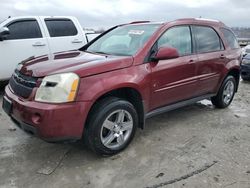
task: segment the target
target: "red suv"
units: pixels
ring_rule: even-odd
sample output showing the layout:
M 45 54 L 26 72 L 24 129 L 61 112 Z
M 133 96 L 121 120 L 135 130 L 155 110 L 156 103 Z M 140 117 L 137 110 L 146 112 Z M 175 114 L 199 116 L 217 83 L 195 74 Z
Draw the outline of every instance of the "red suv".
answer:
M 30 58 L 20 63 L 6 88 L 3 103 L 3 109 L 20 128 L 50 142 L 65 140 L 77 140 L 83 138 L 91 149 L 100 154 L 111 155 L 119 152 L 128 146 L 135 134 L 137 127 L 143 128 L 146 118 L 205 99 L 210 99 L 217 108 L 224 108 L 231 104 L 239 83 L 241 55 L 241 50 L 234 35 L 230 29 L 219 21 L 202 19 L 181 19 L 166 23 L 136 22 L 113 27 L 79 50 L 59 53 L 52 56 L 43 56 L 35 58 Z

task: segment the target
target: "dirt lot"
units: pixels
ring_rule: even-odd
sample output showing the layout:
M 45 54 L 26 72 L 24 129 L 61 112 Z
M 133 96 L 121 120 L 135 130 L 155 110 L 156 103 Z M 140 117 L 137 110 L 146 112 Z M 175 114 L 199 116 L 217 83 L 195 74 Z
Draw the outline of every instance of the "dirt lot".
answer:
M 250 188 L 250 83 L 241 82 L 239 91 L 230 107 L 223 110 L 214 109 L 210 102 L 205 101 L 149 119 L 146 123 L 146 129 L 142 131 L 138 129 L 136 137 L 128 149 L 118 155 L 107 158 L 98 157 L 90 151 L 83 147 L 81 143 L 67 144 L 50 144 L 28 135 L 14 126 L 14 125 L 0 108 L 0 187 L 80 187 L 84 188 L 99 187 L 126 187 L 130 188 L 147 187 L 188 187 L 192 188 L 209 187 L 229 187 Z M 3 91 L 0 91 L 0 105 L 2 101 Z

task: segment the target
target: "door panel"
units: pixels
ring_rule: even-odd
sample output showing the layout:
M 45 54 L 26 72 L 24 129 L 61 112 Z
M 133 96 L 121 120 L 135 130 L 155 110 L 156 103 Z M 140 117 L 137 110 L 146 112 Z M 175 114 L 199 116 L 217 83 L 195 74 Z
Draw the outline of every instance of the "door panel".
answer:
M 152 80 L 152 89 L 151 110 L 163 106 L 183 100 L 191 98 L 196 96 L 197 79 L 196 78 L 196 67 L 197 57 L 196 55 L 192 55 L 193 51 L 191 32 L 190 27 L 186 25 L 182 26 L 175 26 L 168 29 L 158 40 L 152 49 L 159 49 L 160 47 L 169 46 L 177 49 L 179 53 L 180 57 L 173 59 L 161 60 L 157 62 L 151 62 Z
M 5 40 L 0 42 L 0 56 L 2 60 L 0 63 L 2 68 L 0 70 L 0 80 L 9 79 L 14 71 L 14 70 L 18 63 L 32 56 L 39 56 L 44 55 L 49 53 L 49 49 L 48 46 L 47 41 L 44 37 L 44 33 L 40 30 L 39 23 L 36 19 L 28 20 L 21 20 L 15 21 L 10 24 L 4 25 L 9 28 L 10 32 L 10 37 Z M 32 28 L 32 32 L 28 31 Z M 37 24 L 35 26 L 32 24 Z
M 75 20 L 72 20 L 68 18 L 42 18 L 42 21 L 44 25 L 44 28 L 46 28 L 46 32 L 48 36 L 48 40 L 51 52 L 54 53 L 64 51 L 73 50 L 81 48 L 85 43 L 86 45 L 86 40 L 81 29 L 77 28 L 77 24 Z
M 198 68 L 197 73 L 198 82 L 199 88 L 198 90 L 200 95 L 205 94 L 211 93 L 215 93 L 219 82 L 221 78 L 221 73 L 222 73 L 226 63 L 228 61 L 223 51 L 218 51 L 220 52 L 207 53 L 198 55 L 199 59 L 197 63 Z
M 161 106 L 163 106 L 183 100 L 191 98 L 196 96 L 197 84 L 196 73 L 196 69 L 197 55 L 189 55 L 191 56 L 180 57 L 176 59 L 166 60 L 162 60 L 157 63 L 151 63 L 152 79 L 152 99 L 151 110 Z
M 223 70 L 225 64 L 228 60 L 227 59 L 222 41 L 219 36 L 217 32 L 211 27 L 204 26 L 200 26 L 196 25 L 198 26 L 192 26 L 192 30 L 193 38 L 195 38 L 195 42 L 196 52 L 197 52 L 199 61 L 197 63 L 197 74 L 199 89 L 198 87 L 199 95 L 200 95 L 217 92 L 216 91 L 216 89 L 221 78 L 220 77 Z

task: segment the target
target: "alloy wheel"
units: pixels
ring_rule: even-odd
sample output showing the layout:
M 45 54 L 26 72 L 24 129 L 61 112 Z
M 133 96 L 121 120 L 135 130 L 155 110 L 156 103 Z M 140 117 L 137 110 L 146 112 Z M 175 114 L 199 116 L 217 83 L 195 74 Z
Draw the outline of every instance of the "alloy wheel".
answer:
M 120 109 L 110 113 L 104 121 L 102 125 L 101 131 L 100 133 L 102 144 L 106 147 L 110 149 L 118 149 L 120 148 L 126 143 L 130 136 L 132 132 L 133 126 L 133 119 L 131 115 L 128 111 Z

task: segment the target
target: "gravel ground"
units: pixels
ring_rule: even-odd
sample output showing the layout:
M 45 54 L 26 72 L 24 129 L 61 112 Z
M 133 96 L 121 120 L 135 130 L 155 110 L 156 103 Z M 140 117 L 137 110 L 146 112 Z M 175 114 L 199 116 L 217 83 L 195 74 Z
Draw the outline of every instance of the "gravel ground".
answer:
M 216 109 L 206 100 L 196 104 L 154 117 L 146 121 L 146 127 L 143 131 L 138 129 L 135 139 L 125 151 L 113 157 L 104 158 L 97 156 L 83 146 L 80 142 L 72 144 L 50 144 L 29 135 L 14 126 L 5 113 L 0 108 L 0 187 L 37 187 L 80 187 L 84 188 L 101 187 L 137 188 L 142 187 L 188 187 L 192 188 L 209 187 L 229 187 L 250 188 L 250 94 L 250 83 L 241 82 L 239 90 L 230 108 L 222 110 Z M 3 89 L 0 93 L 0 106 L 2 103 Z

